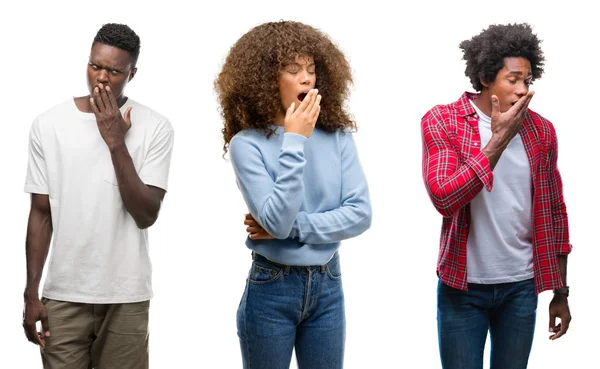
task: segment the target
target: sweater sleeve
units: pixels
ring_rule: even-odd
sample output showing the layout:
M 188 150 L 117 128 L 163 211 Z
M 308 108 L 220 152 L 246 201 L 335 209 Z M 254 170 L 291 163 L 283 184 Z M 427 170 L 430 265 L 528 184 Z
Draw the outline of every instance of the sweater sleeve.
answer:
M 357 150 L 351 134 L 347 132 L 340 135 L 342 183 L 340 207 L 329 211 L 317 213 L 308 213 L 301 210 L 297 215 L 290 237 L 298 238 L 299 242 L 314 244 L 322 244 L 331 243 L 358 236 L 370 227 L 372 215 L 367 182 L 358 158 Z
M 251 139 L 241 135 L 235 136 L 230 143 L 230 155 L 238 185 L 251 214 L 266 231 L 276 238 L 283 239 L 288 238 L 296 217 L 303 201 L 304 193 L 303 173 L 306 162 L 304 151 L 304 146 L 307 138 L 301 135 L 290 133 L 285 133 L 278 159 L 279 168 L 275 178 L 271 177 L 264 163 L 260 147 Z

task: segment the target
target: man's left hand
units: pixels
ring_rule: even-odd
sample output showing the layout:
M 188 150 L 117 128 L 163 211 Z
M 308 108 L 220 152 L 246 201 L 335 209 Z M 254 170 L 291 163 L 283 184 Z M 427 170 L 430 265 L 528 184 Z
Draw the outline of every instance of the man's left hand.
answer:
M 559 338 L 565 334 L 568 330 L 571 317 L 567 296 L 559 294 L 555 294 L 549 306 L 549 332 L 553 334 L 549 338 L 550 340 L 554 340 Z M 556 325 L 556 320 L 558 318 L 560 319 L 560 323 Z

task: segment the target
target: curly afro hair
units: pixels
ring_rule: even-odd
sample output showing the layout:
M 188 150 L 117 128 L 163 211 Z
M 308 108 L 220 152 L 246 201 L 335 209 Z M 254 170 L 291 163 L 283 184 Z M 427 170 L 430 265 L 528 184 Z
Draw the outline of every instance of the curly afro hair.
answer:
M 504 66 L 504 57 L 523 57 L 531 63 L 532 81 L 540 78 L 544 71 L 544 57 L 540 45 L 540 41 L 527 23 L 516 24 L 492 25 L 471 39 L 462 41 L 459 46 L 463 51 L 463 58 L 466 62 L 465 74 L 471 81 L 473 88 L 477 91 L 481 91 L 484 87 L 481 82 L 493 82 L 497 74 Z
M 123 50 L 128 51 L 131 57 L 132 66 L 135 67 L 140 51 L 140 39 L 136 33 L 128 26 L 123 24 L 109 23 L 103 25 L 101 29 L 97 33 L 94 39 L 93 43 L 101 43 L 107 45 L 116 47 Z
M 327 132 L 349 128 L 356 131 L 356 124 L 344 108 L 344 103 L 348 96 L 352 78 L 350 67 L 344 55 L 332 41 L 322 32 L 310 26 L 297 22 L 287 21 L 265 23 L 257 26 L 242 36 L 231 48 L 220 73 L 214 83 L 220 105 L 220 111 L 224 121 L 222 132 L 224 140 L 223 150 L 226 154 L 230 141 L 237 132 L 247 129 L 258 129 L 263 131 L 268 138 L 275 130 L 271 127 L 278 111 L 282 110 L 279 88 L 280 71 L 287 65 L 294 62 L 296 56 L 301 55 L 312 57 L 315 63 L 316 78 L 316 86 L 323 97 L 320 104 L 321 108 L 316 127 Z

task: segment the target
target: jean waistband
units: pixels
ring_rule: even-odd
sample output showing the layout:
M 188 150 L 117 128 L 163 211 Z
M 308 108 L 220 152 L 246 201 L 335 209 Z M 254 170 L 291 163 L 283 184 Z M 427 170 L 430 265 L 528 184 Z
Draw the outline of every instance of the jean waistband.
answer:
M 279 263 L 272 261 L 265 257 L 259 254 L 252 250 L 252 260 L 257 261 L 275 266 L 285 270 L 287 273 L 292 268 L 311 268 L 318 269 L 322 272 L 326 271 L 328 264 L 334 260 L 339 257 L 337 250 L 327 264 L 319 265 L 302 266 L 300 265 L 287 265 Z

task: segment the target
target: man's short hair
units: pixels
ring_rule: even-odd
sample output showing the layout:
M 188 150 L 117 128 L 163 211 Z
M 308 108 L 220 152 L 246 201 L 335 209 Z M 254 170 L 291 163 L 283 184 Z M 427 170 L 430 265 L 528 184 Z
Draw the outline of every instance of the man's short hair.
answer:
M 101 29 L 97 33 L 94 39 L 94 43 L 100 43 L 118 48 L 130 52 L 132 67 L 135 67 L 139 55 L 140 47 L 140 37 L 128 26 L 123 24 L 109 23 L 103 25 Z

